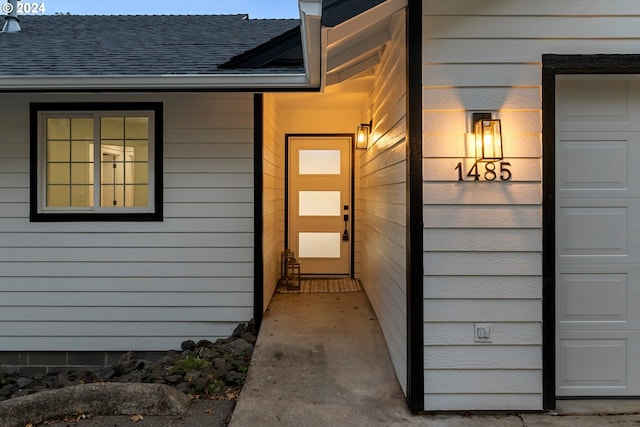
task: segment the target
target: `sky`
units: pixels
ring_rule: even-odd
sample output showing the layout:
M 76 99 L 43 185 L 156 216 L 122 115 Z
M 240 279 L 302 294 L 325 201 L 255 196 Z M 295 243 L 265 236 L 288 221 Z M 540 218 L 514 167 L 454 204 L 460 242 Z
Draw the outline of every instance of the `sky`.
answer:
M 298 0 L 21 0 L 22 4 L 28 3 L 32 5 L 36 3 L 39 9 L 44 6 L 45 14 L 66 13 L 81 15 L 101 15 L 106 14 L 110 15 L 127 14 L 236 14 L 240 13 L 249 14 L 249 18 L 299 18 Z M 0 0 L 4 4 L 7 0 Z

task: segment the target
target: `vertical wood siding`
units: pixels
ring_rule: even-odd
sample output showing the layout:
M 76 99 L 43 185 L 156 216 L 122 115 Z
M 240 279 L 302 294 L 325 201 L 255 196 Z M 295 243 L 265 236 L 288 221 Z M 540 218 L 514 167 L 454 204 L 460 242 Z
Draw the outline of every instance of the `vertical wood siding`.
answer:
M 362 207 L 362 274 L 363 284 L 380 323 L 400 383 L 406 393 L 407 340 L 406 323 L 406 159 L 405 54 L 405 36 L 404 11 L 395 16 L 392 30 L 392 40 L 385 50 L 371 97 L 371 114 L 374 126 L 373 134 L 374 144 L 360 156 L 360 195 Z
M 1 94 L 0 103 L 0 351 L 81 350 L 163 350 L 179 347 L 183 339 L 213 339 L 229 335 L 236 323 L 252 318 L 253 294 L 253 103 L 252 94 L 45 95 Z M 29 102 L 73 102 L 159 101 L 164 103 L 164 182 L 164 222 L 85 222 L 29 223 Z
M 637 1 L 576 0 L 569 2 L 542 0 L 536 2 L 455 0 L 437 2 L 424 0 L 423 66 L 424 179 L 425 343 L 425 409 L 430 410 L 542 410 L 541 287 L 541 54 L 638 53 L 638 32 L 640 5 Z M 497 110 L 503 124 L 505 161 L 512 163 L 513 180 L 509 182 L 457 182 L 456 164 L 465 156 L 464 134 L 467 128 L 467 112 Z M 474 344 L 474 322 L 493 323 L 493 344 Z
M 264 178 L 263 193 L 264 213 L 263 217 L 264 267 L 264 301 L 263 309 L 266 310 L 269 302 L 275 290 L 281 273 L 280 260 L 280 253 L 284 250 L 285 244 L 284 240 L 285 186 L 285 164 L 284 135 L 277 124 L 275 103 L 272 95 L 265 95 L 264 124 L 264 133 L 263 174 Z

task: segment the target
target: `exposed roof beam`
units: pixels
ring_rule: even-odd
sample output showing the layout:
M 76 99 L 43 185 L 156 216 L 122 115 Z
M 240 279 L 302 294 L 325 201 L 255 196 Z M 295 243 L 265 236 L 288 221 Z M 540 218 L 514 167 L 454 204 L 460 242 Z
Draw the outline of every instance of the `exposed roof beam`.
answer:
M 327 85 L 329 85 L 343 82 L 352 78 L 372 73 L 372 68 L 379 64 L 381 60 L 379 53 L 375 52 L 374 54 L 361 60 L 361 61 L 335 73 L 330 73 L 327 77 Z
M 366 11 L 359 15 L 331 29 L 328 41 L 329 46 L 339 41 L 350 37 L 355 29 L 363 31 L 370 26 L 389 17 L 399 10 L 405 8 L 407 4 L 407 0 L 388 0 Z
M 329 55 L 327 67 L 329 72 L 347 64 L 355 59 L 368 54 L 379 49 L 384 44 L 390 41 L 391 37 L 387 31 L 382 31 L 370 37 L 366 38 L 363 42 L 350 46 L 339 52 L 334 53 L 332 48 L 329 46 Z

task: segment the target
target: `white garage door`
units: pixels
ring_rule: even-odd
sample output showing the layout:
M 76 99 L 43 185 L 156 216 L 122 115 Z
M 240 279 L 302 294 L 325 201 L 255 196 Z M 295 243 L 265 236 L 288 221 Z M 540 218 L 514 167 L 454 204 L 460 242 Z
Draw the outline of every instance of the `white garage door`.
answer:
M 557 80 L 556 103 L 556 272 L 557 396 L 640 396 L 640 80 L 634 76 L 563 76 Z

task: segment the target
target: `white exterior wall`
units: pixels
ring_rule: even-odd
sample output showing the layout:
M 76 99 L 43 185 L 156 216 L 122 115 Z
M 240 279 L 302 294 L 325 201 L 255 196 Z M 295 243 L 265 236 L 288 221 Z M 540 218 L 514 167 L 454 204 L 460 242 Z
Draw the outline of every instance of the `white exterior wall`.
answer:
M 276 288 L 281 273 L 280 256 L 285 247 L 284 236 L 285 194 L 285 164 L 284 135 L 277 124 L 276 108 L 273 95 L 264 94 L 264 103 L 263 186 L 263 233 L 264 285 L 263 310 L 266 310 Z
M 425 364 L 425 410 L 538 410 L 542 408 L 541 298 L 542 294 L 541 237 L 541 54 L 638 53 L 640 3 L 634 0 L 514 1 L 453 0 L 438 2 L 424 0 L 423 75 L 424 164 Z M 466 112 L 496 110 L 502 120 L 505 160 L 512 163 L 513 180 L 509 182 L 457 182 L 456 164 L 464 157 Z M 493 323 L 493 344 L 474 344 L 474 322 Z
M 253 314 L 253 101 L 252 94 L 49 95 L 1 94 L 0 103 L 0 351 L 42 351 L 163 350 L 179 347 L 183 339 L 212 339 L 228 336 L 238 322 L 249 320 Z M 160 101 L 164 102 L 164 222 L 29 222 L 29 102 Z
M 360 178 L 362 205 L 362 274 L 363 284 L 380 323 L 399 382 L 405 391 L 407 382 L 406 281 L 406 97 L 405 24 L 404 11 L 394 16 L 391 41 L 385 50 L 371 97 L 371 115 L 373 119 L 373 144 L 361 157 Z

